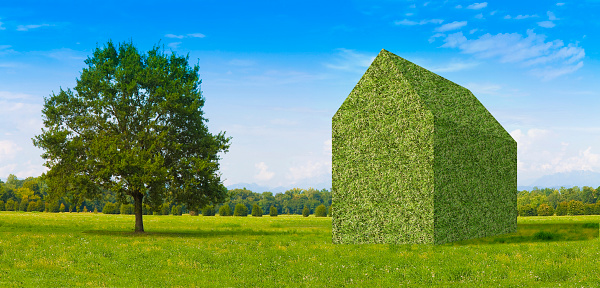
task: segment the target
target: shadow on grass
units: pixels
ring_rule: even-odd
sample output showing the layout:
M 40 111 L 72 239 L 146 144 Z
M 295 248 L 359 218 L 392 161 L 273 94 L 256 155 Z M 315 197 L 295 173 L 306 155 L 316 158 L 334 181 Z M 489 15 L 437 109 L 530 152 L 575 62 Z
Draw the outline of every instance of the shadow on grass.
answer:
M 226 230 L 200 230 L 178 231 L 167 230 L 159 231 L 147 231 L 142 233 L 138 233 L 131 231 L 121 231 L 99 230 L 88 230 L 81 232 L 85 234 L 104 236 L 131 237 L 180 237 L 201 238 L 205 238 L 229 236 L 306 236 L 319 234 L 311 231 L 300 231 L 296 230 L 274 231 L 257 230 L 247 229 L 230 229 Z
M 599 223 L 556 224 L 518 224 L 516 233 L 505 234 L 489 237 L 479 238 L 460 241 L 444 244 L 450 246 L 498 244 L 522 243 L 578 241 L 590 240 L 599 237 Z

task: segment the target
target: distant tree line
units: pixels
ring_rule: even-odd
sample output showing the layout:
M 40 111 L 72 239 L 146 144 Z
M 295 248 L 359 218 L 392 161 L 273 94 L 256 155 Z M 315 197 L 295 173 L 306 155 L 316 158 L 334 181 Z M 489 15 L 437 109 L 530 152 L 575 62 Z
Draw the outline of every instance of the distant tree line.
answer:
M 198 211 L 189 211 L 186 206 L 165 200 L 161 206 L 153 207 L 143 204 L 143 215 L 181 215 L 185 213 L 196 215 L 214 216 L 218 210 L 219 215 L 233 215 L 234 209 L 239 209 L 240 216 L 250 214 L 254 216 L 290 214 L 302 215 L 307 213 L 319 216 L 325 216 L 331 213 L 331 206 L 332 200 L 330 191 L 326 189 L 318 190 L 312 188 L 306 189 L 294 188 L 279 194 L 275 194 L 271 192 L 256 193 L 244 188 L 228 190 L 228 197 L 224 203 L 212 203 Z M 132 202 L 121 204 L 112 192 L 105 190 L 101 199 L 68 199 L 64 197 L 60 199 L 49 199 L 48 194 L 48 187 L 41 177 L 31 177 L 21 180 L 11 173 L 5 183 L 0 180 L 0 211 L 53 212 L 101 212 L 105 214 L 134 214 Z
M 559 216 L 568 215 L 600 215 L 600 187 L 595 189 L 591 187 L 585 186 L 582 188 L 575 186 L 571 188 L 566 188 L 562 187 L 558 189 L 548 188 L 541 188 L 535 187 L 530 191 L 523 190 L 518 192 L 517 197 L 517 207 L 519 216 L 550 216 L 555 215 Z

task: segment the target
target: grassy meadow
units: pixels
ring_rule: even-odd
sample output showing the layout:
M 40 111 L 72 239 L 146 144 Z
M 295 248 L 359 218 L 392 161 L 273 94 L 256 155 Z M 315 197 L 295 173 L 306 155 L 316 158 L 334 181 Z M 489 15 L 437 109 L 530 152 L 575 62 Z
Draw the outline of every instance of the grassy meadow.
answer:
M 483 286 L 512 287 L 600 287 L 600 243 L 598 239 L 600 216 L 527 217 L 518 219 L 518 233 L 439 245 L 333 245 L 331 239 L 331 218 L 322 218 L 281 215 L 277 217 L 238 217 L 144 216 L 145 234 L 133 234 L 134 216 L 85 213 L 42 213 L 0 212 L 0 287 L 280 287 L 479 287 Z

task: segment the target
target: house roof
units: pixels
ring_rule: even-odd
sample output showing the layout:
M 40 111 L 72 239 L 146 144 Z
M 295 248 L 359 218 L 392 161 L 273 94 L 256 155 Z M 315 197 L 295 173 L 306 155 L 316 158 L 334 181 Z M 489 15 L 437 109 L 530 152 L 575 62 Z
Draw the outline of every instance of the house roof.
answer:
M 448 121 L 463 126 L 478 130 L 483 133 L 491 136 L 495 136 L 510 141 L 515 141 L 512 137 L 474 95 L 467 89 L 430 71 L 392 53 L 383 48 L 373 62 L 374 63 L 381 61 L 390 62 L 394 65 L 386 65 L 387 67 L 396 68 L 396 73 L 385 73 L 385 75 L 376 75 L 384 77 L 399 77 L 404 78 L 402 82 L 408 83 L 422 101 L 422 105 L 428 110 L 432 112 L 433 116 L 439 120 Z

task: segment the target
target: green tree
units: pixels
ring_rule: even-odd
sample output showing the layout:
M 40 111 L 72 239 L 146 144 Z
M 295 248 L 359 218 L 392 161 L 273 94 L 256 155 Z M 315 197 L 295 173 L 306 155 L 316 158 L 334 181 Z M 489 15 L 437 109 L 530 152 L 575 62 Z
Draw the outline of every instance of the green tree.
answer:
M 26 195 L 21 201 L 19 205 L 19 211 L 27 211 L 28 206 L 29 202 L 28 198 Z
M 59 210 L 61 212 L 65 212 L 66 210 L 66 208 L 63 202 L 62 204 L 61 202 Z
M 33 202 L 29 202 L 27 206 L 27 212 L 37 211 L 37 203 L 32 201 Z
M 163 203 L 161 206 L 161 214 L 164 215 L 169 215 L 170 211 L 170 203 Z
M 5 205 L 4 201 L 0 200 L 0 211 L 5 211 Z
M 86 65 L 74 89 L 62 90 L 46 99 L 42 112 L 45 128 L 34 140 L 34 145 L 44 150 L 43 157 L 49 170 L 44 176 L 50 192 L 49 196 L 54 198 L 65 196 L 80 205 L 84 199 L 96 199 L 100 197 L 103 188 L 114 192 L 121 202 L 126 202 L 129 195 L 135 206 L 135 232 L 144 232 L 142 217 L 144 201 L 156 209 L 168 197 L 178 203 L 185 203 L 189 210 L 196 210 L 210 203 L 221 203 L 225 199 L 227 189 L 223 186 L 219 172 L 218 153 L 228 151 L 230 139 L 222 132 L 216 135 L 209 133 L 202 110 L 205 101 L 200 90 L 201 81 L 198 76 L 199 66 L 189 67 L 188 58 L 162 52 L 158 45 L 146 53 L 139 53 L 132 43 L 122 43 L 117 47 L 110 41 L 102 48 L 96 48 L 92 56 L 85 60 Z
M 314 213 L 315 215 L 315 217 L 326 217 L 327 215 L 327 210 L 325 206 L 321 204 L 316 208 Z
M 537 215 L 540 216 L 550 216 L 554 215 L 554 209 L 550 206 L 547 204 L 541 204 L 537 209 Z
M 555 210 L 555 214 L 558 216 L 562 216 L 567 215 L 567 213 L 568 207 L 567 202 L 563 201 L 563 202 L 558 203 L 557 207 Z
M 215 216 L 215 211 L 214 206 L 210 205 L 206 206 L 202 209 L 202 215 L 205 216 Z
M 102 213 L 105 214 L 118 214 L 119 212 L 117 209 L 117 204 L 111 202 L 107 202 L 104 206 L 102 210 Z
M 567 215 L 584 215 L 585 212 L 585 208 L 584 204 L 580 201 L 574 200 L 570 200 L 567 204 Z
M 132 204 L 128 204 L 122 203 L 120 206 L 119 210 L 120 214 L 125 215 L 130 215 L 134 214 L 134 208 Z
M 306 206 L 305 206 L 302 211 L 302 216 L 304 217 L 308 217 L 310 213 L 310 211 L 308 207 Z
M 332 217 L 333 206 L 330 206 L 328 210 L 328 217 Z
M 240 216 L 244 217 L 247 216 L 248 211 L 247 207 L 243 204 L 237 204 L 234 209 L 234 213 L 233 216 Z
M 257 217 L 261 217 L 263 216 L 263 212 L 261 208 L 258 204 L 254 204 L 252 208 L 252 213 L 251 211 L 252 216 Z
M 273 206 L 271 206 L 270 209 L 270 216 L 273 217 L 278 216 L 277 209 Z
M 177 216 L 181 216 L 182 214 L 182 207 L 179 205 L 173 205 L 171 209 L 171 214 Z
M 219 216 L 231 216 L 231 213 L 229 205 L 225 204 L 219 208 Z
M 15 203 L 13 199 L 8 199 L 5 206 L 7 212 L 8 211 L 15 211 Z

